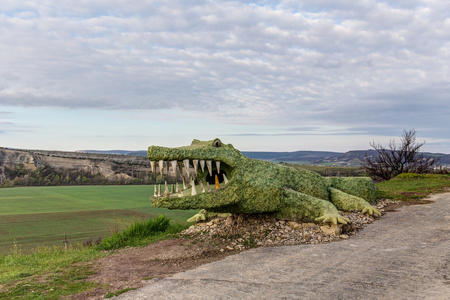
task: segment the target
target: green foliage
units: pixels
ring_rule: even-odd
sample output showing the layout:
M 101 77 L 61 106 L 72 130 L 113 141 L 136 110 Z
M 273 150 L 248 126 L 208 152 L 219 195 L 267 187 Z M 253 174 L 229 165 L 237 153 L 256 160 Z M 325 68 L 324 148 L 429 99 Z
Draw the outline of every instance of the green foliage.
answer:
M 403 179 L 410 178 L 408 179 L 415 178 L 439 178 L 439 175 L 437 174 L 426 174 L 408 173 L 403 173 L 401 174 L 400 174 L 395 178 L 399 179 Z
M 450 187 L 450 175 L 424 174 L 404 173 L 388 181 L 384 181 L 377 184 L 376 183 L 377 189 L 376 193 L 378 198 L 385 198 L 409 202 L 417 201 L 425 198 L 431 194 L 436 193 L 440 193 L 448 191 Z
M 108 237 L 104 238 L 101 242 L 97 247 L 100 250 L 112 250 L 125 247 L 125 246 L 136 245 L 139 240 L 157 235 L 164 232 L 168 229 L 170 223 L 170 219 L 162 215 L 153 219 L 143 220 L 139 218 L 135 220 L 130 224 L 121 232 L 117 232 Z

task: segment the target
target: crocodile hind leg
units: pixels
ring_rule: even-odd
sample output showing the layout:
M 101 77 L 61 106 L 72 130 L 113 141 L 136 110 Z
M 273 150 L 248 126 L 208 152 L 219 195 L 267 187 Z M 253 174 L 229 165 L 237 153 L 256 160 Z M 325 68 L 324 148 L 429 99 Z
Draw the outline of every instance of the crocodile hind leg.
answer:
M 359 210 L 370 215 L 381 215 L 381 212 L 374 207 L 362 198 L 352 195 L 348 194 L 344 192 L 334 188 L 330 188 L 330 196 L 331 200 L 338 209 L 345 211 L 350 211 Z
M 341 223 L 346 224 L 350 221 L 340 215 L 338 210 L 331 202 L 317 198 L 312 196 L 288 189 L 284 191 L 285 195 L 281 210 L 277 213 L 277 217 L 289 219 L 305 219 L 310 221 L 314 221 L 334 224 Z

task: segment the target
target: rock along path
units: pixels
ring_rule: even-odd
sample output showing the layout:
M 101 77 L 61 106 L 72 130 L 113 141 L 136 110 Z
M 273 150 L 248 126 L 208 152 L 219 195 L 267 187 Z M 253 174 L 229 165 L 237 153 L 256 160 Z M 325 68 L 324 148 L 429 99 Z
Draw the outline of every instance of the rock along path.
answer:
M 450 193 L 431 196 L 431 204 L 404 207 L 395 212 L 389 212 L 378 221 L 369 225 L 356 236 L 350 239 L 326 244 L 271 247 L 252 249 L 216 262 L 201 266 L 195 269 L 177 274 L 169 278 L 151 280 L 147 286 L 120 296 L 120 300 L 133 299 L 450 299 Z

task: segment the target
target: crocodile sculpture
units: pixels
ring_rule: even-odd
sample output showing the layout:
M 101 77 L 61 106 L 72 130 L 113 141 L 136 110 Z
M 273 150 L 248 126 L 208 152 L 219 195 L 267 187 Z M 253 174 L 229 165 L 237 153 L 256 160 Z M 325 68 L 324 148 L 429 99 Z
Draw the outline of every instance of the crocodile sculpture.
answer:
M 274 213 L 276 218 L 305 220 L 335 224 L 340 223 L 346 224 L 349 220 L 340 215 L 338 210 L 349 211 L 359 210 L 370 215 L 382 214 L 368 202 L 374 199 L 375 193 L 374 185 L 371 179 L 366 177 L 322 177 L 318 173 L 303 169 L 299 169 L 250 158 L 245 156 L 230 144 L 224 144 L 218 139 L 207 141 L 201 141 L 194 139 L 190 146 L 172 148 L 153 146 L 148 147 L 148 155 L 154 174 L 158 166 L 161 174 L 172 172 L 183 182 L 182 187 L 178 183 L 170 189 L 166 183 L 164 193 L 161 192 L 161 185 L 155 187 L 155 193 L 151 200 L 151 206 L 156 207 L 174 209 L 203 209 L 189 221 L 196 221 L 204 219 L 206 211 L 213 213 Z

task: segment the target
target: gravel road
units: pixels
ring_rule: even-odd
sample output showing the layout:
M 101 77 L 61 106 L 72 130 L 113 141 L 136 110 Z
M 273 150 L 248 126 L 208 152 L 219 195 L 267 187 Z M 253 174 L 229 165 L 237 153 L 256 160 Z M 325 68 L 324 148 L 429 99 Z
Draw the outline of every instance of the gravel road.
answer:
M 431 196 L 431 204 L 404 207 L 395 212 L 390 212 L 381 217 L 381 220 L 369 225 L 357 235 L 347 240 L 326 244 L 271 247 L 252 249 L 217 262 L 204 265 L 192 270 L 180 273 L 165 279 L 153 279 L 143 288 L 121 295 L 116 299 L 303 299 L 450 299 L 450 193 Z

